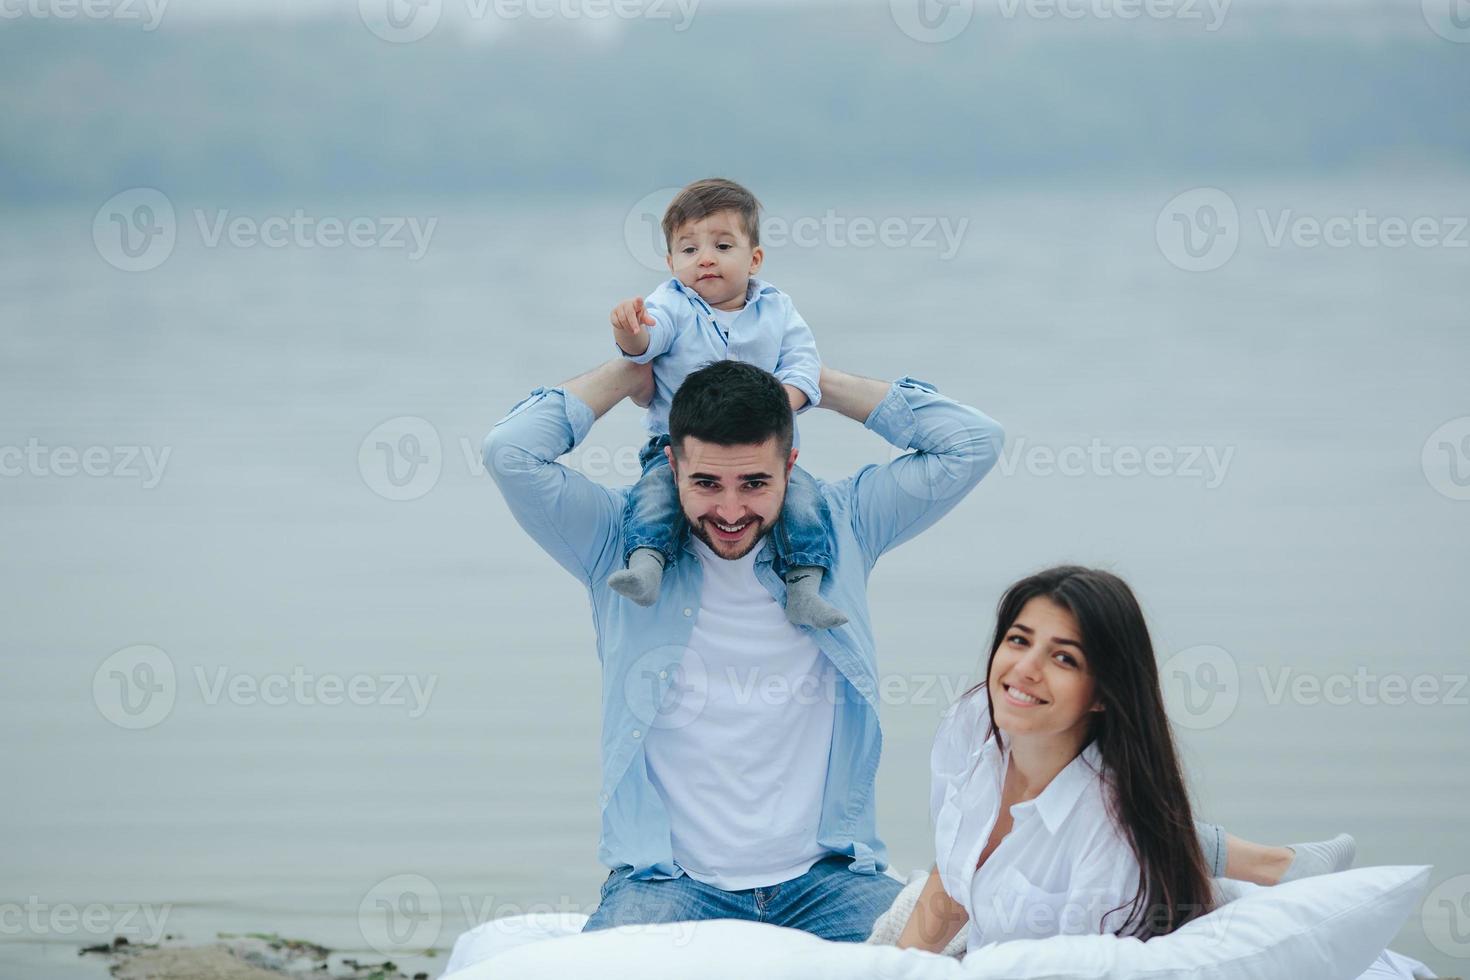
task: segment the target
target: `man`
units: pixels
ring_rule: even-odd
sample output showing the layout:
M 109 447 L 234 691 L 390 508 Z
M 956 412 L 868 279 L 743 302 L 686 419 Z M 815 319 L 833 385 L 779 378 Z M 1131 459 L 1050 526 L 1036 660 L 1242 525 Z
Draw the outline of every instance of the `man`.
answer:
M 888 384 L 822 368 L 818 404 L 857 421 L 908 454 L 820 488 L 831 514 L 837 551 L 821 592 L 850 622 L 826 631 L 792 624 L 785 618 L 783 569 L 772 567 L 786 480 L 797 457 L 789 399 L 776 377 L 750 364 L 719 360 L 689 375 L 672 400 L 667 453 L 690 534 L 652 607 L 617 600 L 606 579 L 622 568 L 621 523 L 627 488 L 608 489 L 553 461 L 579 444 L 597 418 L 627 396 L 646 402 L 653 386 L 648 367 L 618 359 L 553 389 L 538 388 L 496 425 L 484 443 L 485 461 L 517 520 L 539 545 L 589 589 L 603 671 L 601 860 L 611 871 L 587 928 L 733 917 L 802 929 L 831 940 L 861 942 L 902 886 L 886 874 L 887 850 L 875 832 L 874 783 L 880 755 L 876 657 L 866 598 L 866 580 L 877 558 L 935 523 L 983 478 L 997 460 L 1004 434 L 995 421 L 911 378 Z

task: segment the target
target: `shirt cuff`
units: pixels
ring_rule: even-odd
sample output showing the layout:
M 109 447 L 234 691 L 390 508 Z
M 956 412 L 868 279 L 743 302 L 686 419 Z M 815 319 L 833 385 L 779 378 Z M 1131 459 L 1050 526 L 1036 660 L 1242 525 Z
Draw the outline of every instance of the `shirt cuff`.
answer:
M 789 375 L 783 377 L 778 375 L 778 380 L 782 383 L 796 388 L 806 395 L 807 401 L 805 405 L 795 413 L 799 415 L 811 409 L 819 406 L 821 399 L 820 386 L 804 375 Z
M 592 409 L 584 401 L 560 387 L 550 387 L 538 386 L 512 408 L 496 425 L 500 424 L 529 409 L 553 395 L 561 395 L 563 414 L 571 430 L 572 447 L 578 445 L 586 436 L 596 419 Z
M 906 376 L 892 383 L 888 392 L 864 423 L 865 427 L 877 434 L 896 447 L 903 449 L 910 448 L 917 424 L 907 393 L 919 391 L 937 394 L 937 388 L 928 383 Z

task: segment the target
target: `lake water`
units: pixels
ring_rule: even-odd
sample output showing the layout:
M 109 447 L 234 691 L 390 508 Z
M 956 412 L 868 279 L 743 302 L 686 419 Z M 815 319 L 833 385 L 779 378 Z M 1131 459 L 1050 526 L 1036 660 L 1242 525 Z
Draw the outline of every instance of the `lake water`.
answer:
M 174 251 L 153 271 L 126 273 L 105 262 L 91 235 L 96 204 L 6 212 L 0 242 L 0 456 L 0 616 L 3 632 L 0 974 L 39 977 L 93 975 L 74 949 L 108 939 L 270 930 L 371 954 L 383 901 L 411 912 L 412 945 L 447 949 L 458 932 L 484 917 L 543 907 L 589 911 L 597 899 L 598 668 L 584 592 L 519 530 L 476 458 L 483 433 L 534 385 L 556 383 L 608 356 L 607 309 L 654 286 L 632 202 L 598 200 L 178 201 Z M 1108 565 L 1133 583 L 1150 615 L 1200 812 L 1244 836 L 1285 843 L 1352 831 L 1362 864 L 1432 863 L 1451 900 L 1470 892 L 1466 815 L 1470 717 L 1465 619 L 1470 471 L 1470 248 L 1441 245 L 1311 245 L 1271 236 L 1304 216 L 1439 217 L 1470 214 L 1470 179 L 1339 180 L 1224 184 L 1241 218 L 1237 251 L 1216 271 L 1186 272 L 1167 260 L 1156 224 L 1177 186 L 896 192 L 852 200 L 831 192 L 766 197 L 788 241 L 772 244 L 763 274 L 793 295 L 831 365 L 876 377 L 919 376 L 1006 423 L 1010 444 L 1000 467 L 941 525 L 880 563 L 869 590 L 884 674 L 891 676 L 877 811 L 895 868 L 908 872 L 933 860 L 927 813 L 927 749 L 939 713 L 974 676 L 1000 591 L 1023 573 L 1060 560 Z M 437 218 L 427 249 L 208 244 L 222 208 L 232 217 Z M 890 451 L 853 423 L 823 411 L 803 417 L 803 462 L 820 476 L 838 478 Z M 1450 976 L 1470 970 L 1452 906 L 1432 903 L 1395 944 Z M 624 481 L 639 440 L 639 413 L 624 404 L 595 428 L 577 464 L 598 480 Z M 895 219 L 889 245 L 867 243 L 852 218 Z M 963 230 L 949 256 L 931 218 Z M 160 688 L 151 703 L 123 693 L 131 680 Z

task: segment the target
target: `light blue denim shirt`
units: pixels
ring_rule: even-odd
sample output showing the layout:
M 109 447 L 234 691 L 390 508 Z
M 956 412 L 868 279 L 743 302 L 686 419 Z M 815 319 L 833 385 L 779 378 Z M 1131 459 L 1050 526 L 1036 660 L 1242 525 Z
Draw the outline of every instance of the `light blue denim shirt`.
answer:
M 820 402 L 820 360 L 812 332 L 787 295 L 765 281 L 752 277 L 747 285 L 746 305 L 734 321 L 727 338 L 713 320 L 709 305 L 693 290 L 673 277 L 645 298 L 645 307 L 657 323 L 648 330 L 650 345 L 641 356 L 622 356 L 639 364 L 653 362 L 655 393 L 646 415 L 647 430 L 654 435 L 667 434 L 671 398 L 688 375 L 710 361 L 728 359 L 753 364 L 805 393 L 812 408 Z
M 595 419 L 587 403 L 559 388 L 537 388 L 494 427 L 484 442 L 484 461 L 518 522 L 547 553 L 586 586 L 591 603 L 602 670 L 601 819 L 600 861 L 611 869 L 631 865 L 634 879 L 671 878 L 684 874 L 672 857 L 669 817 L 645 764 L 644 737 L 677 709 L 678 689 L 669 694 L 701 604 L 702 567 L 693 556 L 668 568 L 657 603 L 645 609 L 610 590 L 606 580 L 622 563 L 621 518 L 629 487 L 607 488 L 554 461 L 583 441 Z M 995 464 L 1004 439 L 1000 426 L 981 412 L 940 395 L 932 386 L 906 377 L 894 383 L 864 425 L 900 449 L 912 450 L 882 465 L 870 464 L 838 483 L 818 482 L 831 511 L 836 545 L 833 569 L 822 581 L 822 595 L 851 618 L 847 625 L 827 631 L 802 627 L 834 666 L 838 678 L 833 735 L 817 841 L 834 853 L 851 857 L 850 871 L 873 874 L 887 868 L 886 847 L 876 834 L 874 788 L 881 748 L 876 653 L 866 594 L 867 578 L 879 556 L 930 527 L 961 500 Z M 768 535 L 757 554 L 755 574 L 776 602 L 784 604 L 785 584 L 772 569 L 773 548 Z

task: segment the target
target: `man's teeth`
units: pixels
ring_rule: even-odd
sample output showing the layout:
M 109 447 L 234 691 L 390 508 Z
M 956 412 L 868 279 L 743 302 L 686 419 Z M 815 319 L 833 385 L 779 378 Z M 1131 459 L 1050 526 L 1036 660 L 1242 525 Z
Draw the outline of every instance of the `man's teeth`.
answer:
M 1041 703 L 1040 699 L 1019 690 L 1013 687 L 1007 687 L 1007 691 L 1016 699 L 1024 703 L 1033 704 Z
M 727 533 L 735 533 L 742 530 L 746 526 L 745 524 L 733 525 L 728 525 L 715 521 L 716 526 Z

